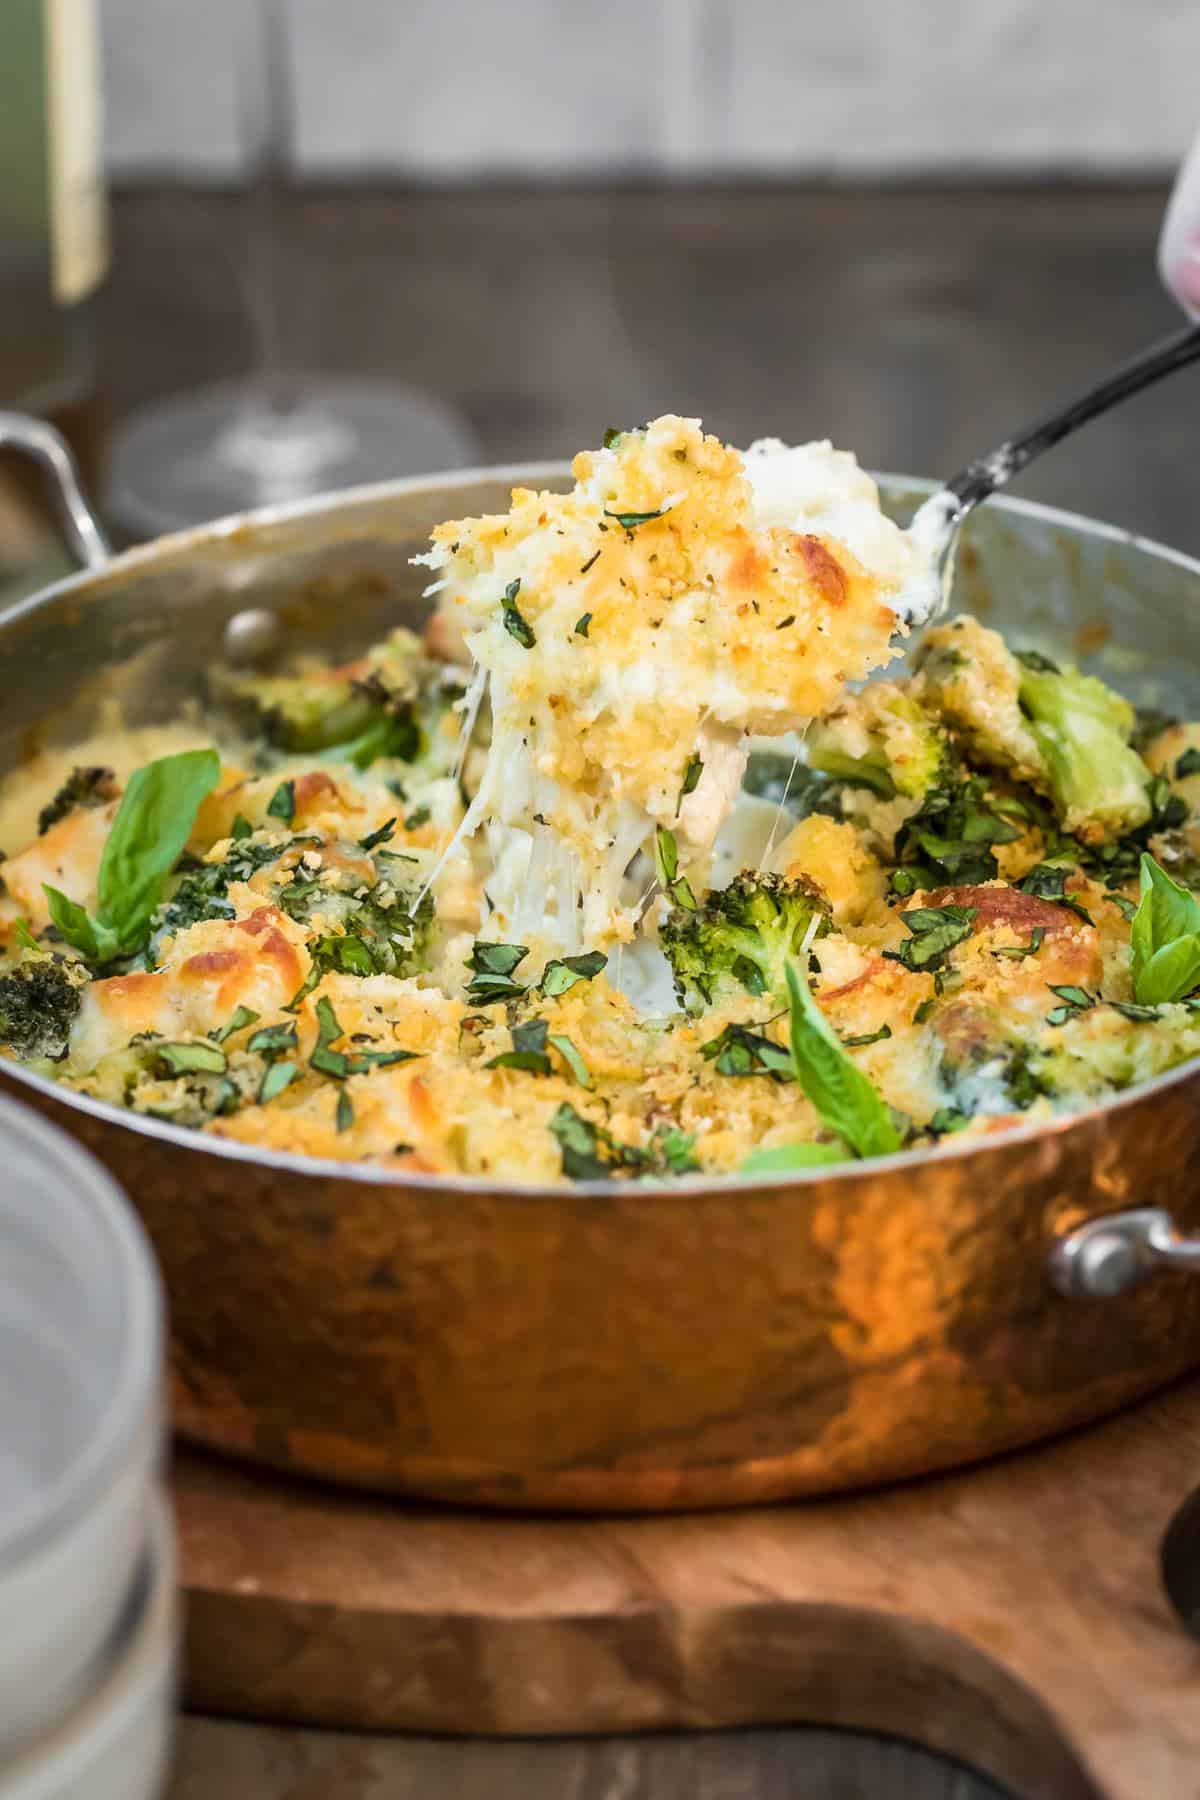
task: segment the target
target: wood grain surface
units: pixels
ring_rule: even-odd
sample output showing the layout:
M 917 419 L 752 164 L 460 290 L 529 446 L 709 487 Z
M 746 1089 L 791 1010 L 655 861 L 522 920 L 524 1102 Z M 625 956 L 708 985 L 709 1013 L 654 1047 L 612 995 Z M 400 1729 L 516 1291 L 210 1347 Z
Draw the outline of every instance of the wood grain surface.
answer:
M 1193 1380 L 1092 1431 L 969 1472 L 863 1496 L 778 1508 L 668 1519 L 497 1518 L 366 1500 L 181 1453 L 174 1474 L 189 1608 L 187 1697 L 203 1710 L 317 1724 L 506 1736 L 693 1728 L 801 1721 L 889 1732 L 970 1762 L 1029 1800 L 1160 1800 L 1200 1791 L 1200 1650 L 1179 1625 L 1158 1582 L 1161 1533 L 1200 1472 L 1200 1382 Z
M 475 431 L 485 461 L 568 453 L 604 429 L 669 407 L 696 412 L 737 442 L 761 433 L 835 436 L 873 466 L 944 475 L 1113 359 L 1172 326 L 1175 316 L 1157 286 L 1152 255 L 1165 190 L 1158 185 L 887 186 L 880 188 L 777 187 L 428 191 L 346 186 L 299 195 L 288 217 L 295 340 L 311 366 L 410 379 L 457 407 Z M 979 1777 L 898 1744 L 849 1732 L 756 1730 L 706 1736 L 497 1743 L 375 1737 L 192 1718 L 184 1723 L 171 1800 L 587 1800 L 875 1800 L 984 1800 L 996 1791 Z M 243 211 L 230 195 L 158 186 L 116 195 L 114 269 L 102 305 L 101 364 L 111 420 L 144 402 L 250 368 L 254 352 L 240 239 Z M 1194 468 L 1197 374 L 1147 393 L 1038 464 L 1019 490 L 1200 551 Z M 1147 1620 L 1183 1669 L 1159 1703 L 1166 1742 L 1187 1724 L 1194 1664 L 1161 1609 L 1154 1569 L 1141 1564 Z M 1173 1788 L 1151 1764 L 1138 1794 L 1150 1800 L 1192 1800 L 1200 1781 L 1191 1768 Z M 1142 1541 L 1170 1505 L 1154 1482 L 1128 1501 Z M 1168 1460 L 1170 1426 L 1156 1427 L 1159 1462 Z M 1065 1555 L 1078 1556 L 1066 1496 Z M 1093 1590 L 1110 1582 L 1104 1565 L 1086 1568 Z M 1084 1664 L 1101 1660 L 1105 1638 L 1084 1646 Z M 1045 1625 L 1036 1579 L 1026 1607 Z M 887 1550 L 880 1547 L 878 1583 L 887 1584 Z

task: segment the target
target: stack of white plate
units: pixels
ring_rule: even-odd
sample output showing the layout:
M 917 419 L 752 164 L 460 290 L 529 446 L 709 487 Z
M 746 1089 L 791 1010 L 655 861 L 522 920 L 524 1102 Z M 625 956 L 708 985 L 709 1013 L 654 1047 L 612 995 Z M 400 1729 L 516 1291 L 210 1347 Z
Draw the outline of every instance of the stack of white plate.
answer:
M 162 1300 L 153 1258 L 131 1207 L 97 1163 L 31 1113 L 0 1100 L 0 1800 L 153 1800 L 165 1778 L 174 1705 L 177 1629 L 172 1528 L 161 1486 L 164 1421 Z

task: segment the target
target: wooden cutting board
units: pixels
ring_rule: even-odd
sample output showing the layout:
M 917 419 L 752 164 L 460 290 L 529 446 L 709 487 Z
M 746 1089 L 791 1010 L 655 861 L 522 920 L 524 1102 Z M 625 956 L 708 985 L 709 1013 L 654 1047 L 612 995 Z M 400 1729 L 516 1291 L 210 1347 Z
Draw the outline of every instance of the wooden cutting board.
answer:
M 772 1722 L 823 1723 L 888 1731 L 965 1760 L 1029 1800 L 1186 1800 L 1200 1795 L 1200 1646 L 1181 1628 L 1159 1577 L 1160 1540 L 1178 1505 L 1200 1481 L 1200 1380 L 1191 1378 L 1115 1420 L 1052 1445 L 969 1471 L 862 1496 L 753 1511 L 663 1518 L 513 1518 L 404 1505 L 301 1485 L 182 1450 L 173 1471 L 188 1606 L 186 1702 L 207 1711 L 291 1722 L 486 1735 L 579 1733 Z

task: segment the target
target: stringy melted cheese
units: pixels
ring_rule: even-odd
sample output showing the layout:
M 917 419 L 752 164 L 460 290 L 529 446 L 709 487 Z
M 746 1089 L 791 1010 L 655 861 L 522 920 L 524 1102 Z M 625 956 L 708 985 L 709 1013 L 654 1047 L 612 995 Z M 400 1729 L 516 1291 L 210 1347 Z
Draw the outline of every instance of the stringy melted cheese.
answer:
M 486 826 L 494 870 L 487 886 L 494 935 L 571 950 L 631 939 L 639 909 L 621 889 L 628 865 L 661 825 L 677 833 L 681 862 L 703 879 L 714 838 L 736 797 L 746 761 L 745 734 L 776 736 L 800 730 L 837 700 L 844 687 L 892 658 L 915 554 L 903 533 L 880 513 L 877 491 L 852 458 L 821 443 L 794 450 L 767 442 L 743 455 L 702 432 L 698 422 L 668 415 L 573 461 L 574 487 L 565 495 L 516 488 L 509 513 L 445 523 L 424 560 L 437 574 L 443 612 L 456 616 L 477 669 L 475 700 L 486 683 L 492 714 L 491 744 L 482 780 L 462 827 L 464 836 Z M 692 793 L 681 794 L 690 762 L 704 764 Z

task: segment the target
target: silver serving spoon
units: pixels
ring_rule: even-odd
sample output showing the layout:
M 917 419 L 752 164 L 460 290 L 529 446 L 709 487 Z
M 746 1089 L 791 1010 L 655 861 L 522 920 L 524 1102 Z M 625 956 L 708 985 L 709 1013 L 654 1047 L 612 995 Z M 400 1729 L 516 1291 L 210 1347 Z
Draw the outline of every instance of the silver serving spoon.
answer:
M 975 507 L 999 490 L 1041 453 L 1064 439 L 1095 417 L 1177 369 L 1200 358 L 1200 324 L 1192 324 L 1143 351 L 1077 397 L 1034 422 L 986 455 L 974 460 L 918 508 L 909 528 L 910 536 L 936 569 L 940 593 L 930 617 L 946 609 L 953 575 L 954 555 L 961 526 Z

